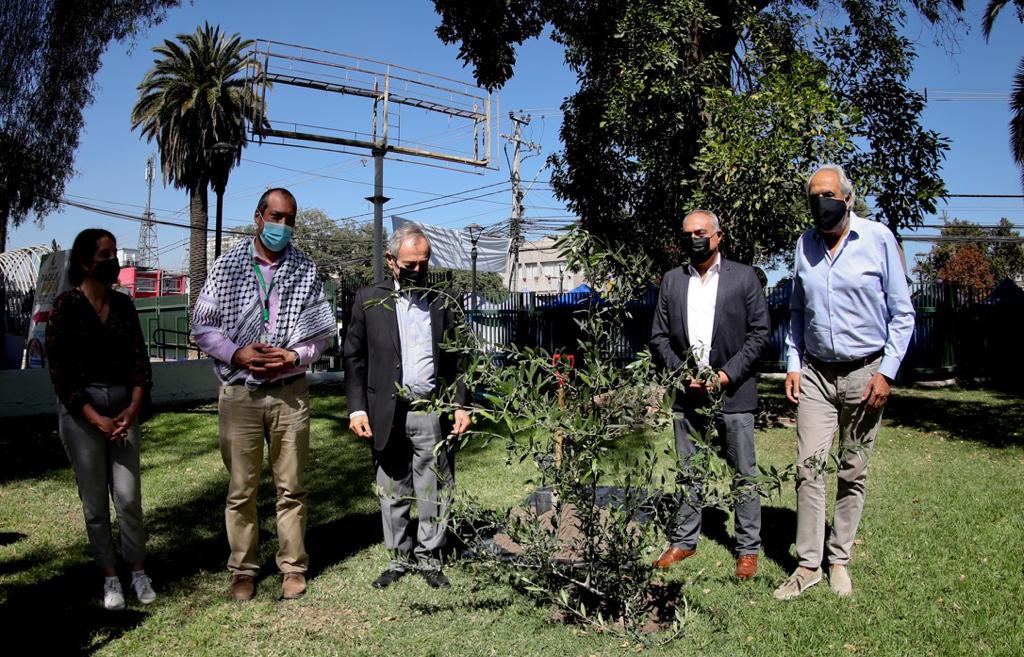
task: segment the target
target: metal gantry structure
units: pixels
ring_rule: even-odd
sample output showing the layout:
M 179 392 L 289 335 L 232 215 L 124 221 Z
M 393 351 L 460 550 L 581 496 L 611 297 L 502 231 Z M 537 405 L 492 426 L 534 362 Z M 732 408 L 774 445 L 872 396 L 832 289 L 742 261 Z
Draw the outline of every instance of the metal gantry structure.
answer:
M 374 278 L 378 281 L 383 279 L 383 206 L 389 199 L 384 195 L 383 164 L 385 156 L 407 156 L 438 161 L 458 170 L 491 167 L 492 160 L 492 96 L 487 91 L 472 84 L 394 64 L 334 51 L 260 39 L 249 54 L 247 77 L 251 80 L 253 95 L 262 101 L 251 124 L 251 139 L 260 143 L 266 142 L 351 153 L 351 148 L 374 156 L 374 195 L 366 198 L 374 204 Z M 266 109 L 268 96 L 274 86 L 285 86 L 365 100 L 368 104 L 369 131 L 280 120 Z M 401 138 L 400 111 L 402 107 L 413 108 L 471 127 L 470 143 L 464 149 L 444 149 L 438 145 Z

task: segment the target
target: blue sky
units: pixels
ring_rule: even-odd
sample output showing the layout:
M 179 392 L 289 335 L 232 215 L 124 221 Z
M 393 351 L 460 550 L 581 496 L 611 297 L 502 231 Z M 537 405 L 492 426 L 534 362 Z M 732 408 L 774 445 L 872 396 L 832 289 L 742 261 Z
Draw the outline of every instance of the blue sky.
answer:
M 272 3 L 261 0 L 196 1 L 170 11 L 166 21 L 140 36 L 131 50 L 123 43 L 110 46 L 97 77 L 96 100 L 85 112 L 85 125 L 76 159 L 76 176 L 68 183 L 66 194 L 75 200 L 140 215 L 146 200 L 143 163 L 156 149 L 130 130 L 129 116 L 138 83 L 152 64 L 152 46 L 209 20 L 227 32 L 340 51 L 469 81 L 472 74 L 456 59 L 457 47 L 443 45 L 433 32 L 439 20 L 428 0 L 387 0 L 334 3 L 310 2 Z M 983 2 L 970 2 L 966 16 L 970 29 L 952 49 L 935 45 L 932 30 L 911 25 L 906 33 L 919 44 L 919 57 L 911 86 L 930 92 L 923 123 L 952 140 L 943 172 L 950 193 L 1021 193 L 1020 175 L 1009 154 L 1007 96 L 1016 64 L 1024 53 L 1024 29 L 1010 10 L 1005 11 L 987 45 L 977 27 Z M 265 144 L 252 144 L 244 151 L 242 164 L 233 171 L 225 198 L 225 226 L 250 223 L 256 198 L 270 184 L 290 187 L 303 207 L 320 207 L 334 218 L 363 215 L 372 209 L 364 197 L 372 194 L 373 167 L 371 158 Z M 565 68 L 560 48 L 547 38 L 528 42 L 520 50 L 515 77 L 500 91 L 501 133 L 510 133 L 508 110 L 527 109 L 533 118 L 523 135 L 543 146 L 543 156 L 530 158 L 523 165 L 524 182 L 540 181 L 525 198 L 528 217 L 562 217 L 568 213 L 544 188 L 543 157 L 559 149 L 560 102 L 576 88 L 574 76 Z M 496 168 L 470 174 L 394 160 L 385 163 L 385 194 L 391 198 L 388 208 L 509 180 L 501 140 L 495 140 Z M 42 229 L 31 221 L 12 231 L 9 249 L 56 240 L 66 247 L 83 226 L 102 226 L 114 231 L 123 247 L 136 245 L 139 224 L 68 208 L 45 218 Z M 495 195 L 415 212 L 398 212 L 412 219 L 455 228 L 474 222 L 489 226 L 508 217 L 511 200 L 507 184 L 494 186 Z M 332 116 L 279 88 L 270 98 L 271 117 L 311 123 L 328 122 L 331 127 L 367 131 L 370 125 L 370 105 L 340 104 Z M 952 216 L 993 224 L 1002 216 L 1024 225 L 1024 202 L 1020 199 L 951 199 L 942 207 Z M 158 219 L 187 223 L 187 192 L 158 184 L 153 191 L 153 208 Z M 173 270 L 184 265 L 186 230 L 162 225 L 158 231 L 161 266 Z M 402 134 L 434 134 L 439 142 L 461 134 L 427 122 L 421 112 L 402 111 Z M 925 244 L 908 244 L 908 260 L 929 249 Z M 949 98 L 983 97 L 987 100 L 939 100 Z M 211 225 L 215 199 L 210 193 Z

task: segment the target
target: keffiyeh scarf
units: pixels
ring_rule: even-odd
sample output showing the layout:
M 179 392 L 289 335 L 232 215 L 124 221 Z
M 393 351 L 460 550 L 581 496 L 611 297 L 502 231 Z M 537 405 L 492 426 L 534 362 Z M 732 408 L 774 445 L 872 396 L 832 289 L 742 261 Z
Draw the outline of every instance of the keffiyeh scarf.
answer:
M 197 336 L 209 331 L 219 331 L 240 347 L 258 342 L 263 332 L 263 315 L 259 284 L 253 265 L 252 241 L 244 240 L 216 261 L 197 299 L 193 313 L 193 334 Z M 332 337 L 336 329 L 336 324 L 314 264 L 306 255 L 290 244 L 282 256 L 273 278 L 280 302 L 274 329 L 268 341 L 274 346 L 288 348 L 300 343 Z M 236 378 L 245 368 L 215 360 L 217 373 L 222 382 L 226 383 Z M 249 373 L 246 379 L 246 386 L 253 389 L 264 380 Z

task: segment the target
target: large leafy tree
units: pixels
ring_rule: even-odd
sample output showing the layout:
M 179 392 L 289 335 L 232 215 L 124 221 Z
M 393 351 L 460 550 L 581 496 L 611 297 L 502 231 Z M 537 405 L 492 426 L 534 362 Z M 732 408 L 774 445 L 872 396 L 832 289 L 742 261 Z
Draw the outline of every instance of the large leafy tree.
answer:
M 1014 278 L 1024 275 L 1024 245 L 1016 241 L 993 241 L 986 238 L 1021 238 L 1020 234 L 1008 219 L 1002 218 L 996 227 L 984 227 L 969 221 L 954 219 L 946 223 L 940 231 L 940 236 L 956 240 L 939 242 L 915 265 L 915 271 L 922 281 L 944 281 L 976 286 L 980 285 L 987 286 L 1007 278 Z M 977 270 L 976 275 L 967 276 L 975 264 Z
M 139 30 L 161 21 L 166 9 L 177 5 L 180 0 L 80 0 L 73 2 L 57 0 L 4 0 L 0 5 L 0 167 L 0 252 L 5 250 L 9 225 L 18 226 L 31 215 L 41 218 L 56 209 L 66 182 L 73 173 L 74 156 L 83 122 L 82 111 L 92 103 L 94 77 L 100 66 L 100 57 L 112 40 L 131 39 Z
M 321 208 L 299 208 L 296 220 L 293 242 L 316 264 L 320 278 L 350 279 L 361 282 L 371 280 L 373 268 L 372 264 L 373 224 L 364 222 L 347 223 L 335 221 Z M 246 234 L 255 235 L 256 229 L 252 223 L 242 229 Z
M 562 151 L 553 157 L 552 186 L 590 232 L 610 240 L 634 242 L 665 269 L 677 259 L 681 219 L 685 211 L 703 206 L 720 214 L 733 258 L 767 264 L 789 250 L 796 234 L 810 223 L 802 191 L 811 166 L 830 160 L 845 163 L 862 194 L 872 193 L 878 217 L 894 229 L 918 225 L 944 191 L 938 170 L 947 142 L 919 123 L 924 98 L 906 86 L 914 56 L 912 44 L 898 33 L 912 10 L 929 22 L 950 25 L 959 19 L 962 0 L 850 0 L 832 3 L 799 0 L 433 0 L 442 21 L 436 32 L 444 42 L 460 44 L 459 58 L 472 66 L 478 82 L 493 90 L 513 75 L 517 46 L 550 28 L 551 37 L 565 47 L 566 64 L 576 73 L 580 87 L 563 101 Z
M 985 256 L 981 249 L 974 245 L 965 245 L 955 251 L 949 259 L 938 272 L 940 279 L 945 282 L 955 284 L 963 287 L 979 289 L 987 289 L 993 286 L 995 278 L 990 261 Z
M 372 279 L 373 231 L 372 223 L 360 222 L 338 222 L 330 218 L 321 208 L 306 208 L 299 211 L 296 221 L 295 242 L 316 264 L 321 278 L 346 279 L 368 283 Z M 469 290 L 471 286 L 471 272 L 466 270 L 452 270 L 432 267 L 431 272 L 449 278 L 447 286 L 457 290 Z M 492 272 L 478 272 L 477 286 L 480 293 L 485 294 L 497 293 L 504 289 L 500 275 Z
M 1011 119 L 1009 126 L 1011 148 L 1015 161 L 1021 169 L 1021 179 L 1024 186 L 1024 57 L 1019 62 L 1014 78 L 1010 101 Z M 985 39 L 989 39 L 994 22 L 1005 7 L 1011 3 L 1007 0 L 988 0 L 983 16 L 982 28 Z M 1012 0 L 1019 21 L 1024 24 L 1024 0 Z
M 343 278 L 349 276 L 360 278 L 372 276 L 373 234 L 373 223 L 339 223 L 331 219 L 323 210 L 316 208 L 301 209 L 296 220 L 295 242 L 316 264 L 321 278 Z
M 192 305 L 205 280 L 207 271 L 206 245 L 208 222 L 207 190 L 211 182 L 222 191 L 229 170 L 241 160 L 241 150 L 246 145 L 246 124 L 260 114 L 258 108 L 261 101 L 253 94 L 248 80 L 242 76 L 246 68 L 246 51 L 254 43 L 236 34 L 228 37 L 219 28 L 205 24 L 193 33 L 177 35 L 177 41 L 169 40 L 152 49 L 159 57 L 139 85 L 139 98 L 131 113 L 132 129 L 138 129 L 147 140 L 157 142 L 164 180 L 188 191 L 190 198 L 190 254 L 189 273 Z M 214 144 L 227 144 L 235 149 L 226 167 L 214 152 Z

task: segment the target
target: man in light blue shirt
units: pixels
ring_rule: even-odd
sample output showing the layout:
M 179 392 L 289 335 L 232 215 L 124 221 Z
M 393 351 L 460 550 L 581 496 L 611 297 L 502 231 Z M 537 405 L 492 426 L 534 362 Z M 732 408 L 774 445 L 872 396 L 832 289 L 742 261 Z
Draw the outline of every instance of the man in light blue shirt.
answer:
M 868 463 L 891 387 L 914 330 L 914 316 L 902 253 L 892 233 L 883 224 L 858 217 L 852 212 L 854 189 L 841 166 L 827 164 L 814 173 L 808 183 L 808 201 L 816 225 L 801 236 L 796 247 L 785 394 L 797 407 L 797 569 L 774 593 L 779 600 L 792 599 L 822 579 L 823 546 L 825 538 L 826 504 L 823 472 L 837 429 L 839 433 L 839 466 L 833 528 L 828 547 L 829 577 L 832 590 L 841 597 L 852 595 L 852 582 L 847 568 L 864 504 Z

